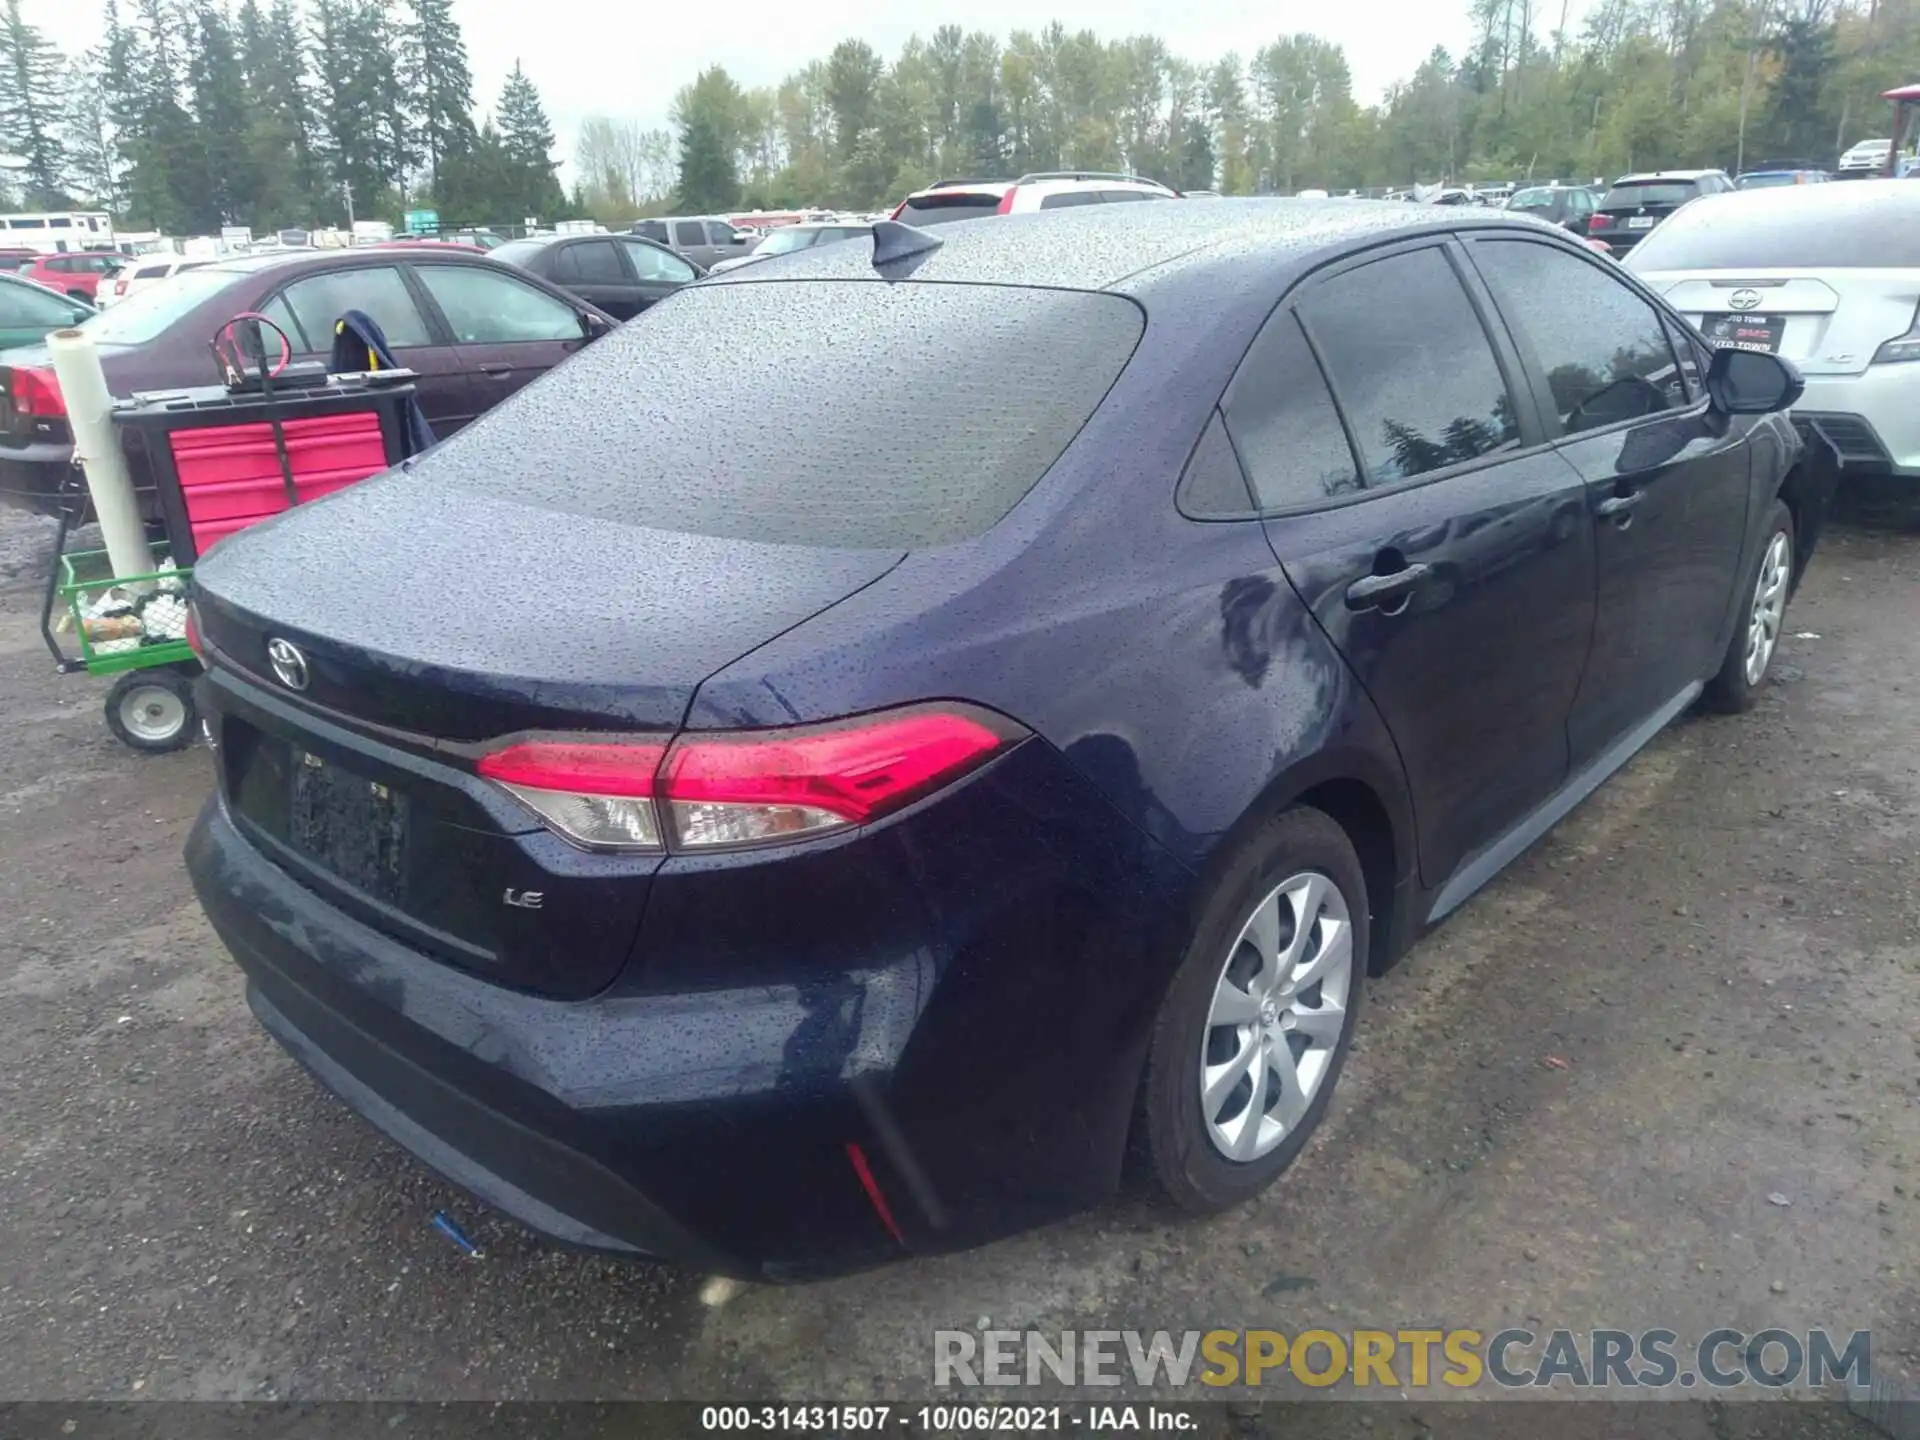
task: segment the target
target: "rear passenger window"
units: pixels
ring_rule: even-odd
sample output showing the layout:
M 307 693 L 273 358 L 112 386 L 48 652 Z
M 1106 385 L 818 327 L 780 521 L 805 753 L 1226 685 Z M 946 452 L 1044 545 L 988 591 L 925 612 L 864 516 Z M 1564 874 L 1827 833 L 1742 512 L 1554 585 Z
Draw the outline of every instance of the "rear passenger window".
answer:
M 1322 374 L 1291 311 L 1281 311 L 1270 320 L 1243 361 L 1227 393 L 1223 408 L 1228 431 L 1245 469 L 1259 507 L 1264 511 L 1307 504 L 1359 490 L 1360 483 L 1350 445 Z
M 633 233 L 644 238 L 664 244 L 668 239 L 667 228 L 663 222 L 653 221 L 644 221 L 637 224 L 634 228 Z
M 675 242 L 682 247 L 696 247 L 706 244 L 705 230 L 700 222 L 677 222 L 674 227 Z
M 1387 486 L 1515 446 L 1519 435 L 1515 409 L 1487 336 L 1455 272 L 1440 248 L 1424 248 L 1352 269 L 1311 290 L 1298 308 L 1325 363 L 1335 395 L 1353 431 L 1368 488 Z
M 1058 193 L 1046 196 L 1041 199 L 1039 209 L 1044 210 L 1074 207 L 1099 203 L 1103 199 L 1100 191 L 1071 191 Z
M 1488 241 L 1473 245 L 1473 260 L 1497 295 L 1511 326 L 1526 336 L 1545 375 L 1562 430 L 1571 435 L 1688 406 L 1691 399 L 1659 312 L 1607 269 L 1554 247 L 1523 241 Z

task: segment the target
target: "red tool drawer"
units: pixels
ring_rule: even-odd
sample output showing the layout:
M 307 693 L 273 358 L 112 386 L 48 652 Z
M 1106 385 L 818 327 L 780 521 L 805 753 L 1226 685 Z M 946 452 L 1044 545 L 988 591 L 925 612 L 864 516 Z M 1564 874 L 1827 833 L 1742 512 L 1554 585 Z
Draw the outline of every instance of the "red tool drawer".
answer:
M 288 509 L 288 499 L 270 423 L 178 429 L 168 435 L 184 504 L 197 551 L 251 522 Z M 370 410 L 289 420 L 282 427 L 297 500 L 304 502 L 345 487 L 389 467 L 379 414 Z

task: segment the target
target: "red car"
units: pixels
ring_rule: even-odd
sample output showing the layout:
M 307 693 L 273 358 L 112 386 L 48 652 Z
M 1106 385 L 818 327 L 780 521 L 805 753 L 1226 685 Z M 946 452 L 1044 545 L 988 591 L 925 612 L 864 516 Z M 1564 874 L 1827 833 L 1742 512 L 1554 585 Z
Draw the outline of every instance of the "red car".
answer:
M 218 378 L 208 344 L 227 322 L 242 312 L 263 312 L 287 334 L 295 360 L 324 362 L 332 346 L 334 320 L 347 309 L 363 310 L 383 328 L 399 362 L 417 373 L 420 405 L 436 435 L 442 439 L 615 326 L 613 317 L 536 276 L 453 246 L 288 251 L 227 259 L 175 274 L 162 284 L 135 291 L 84 323 L 98 348 L 109 389 L 117 395 L 211 384 Z M 66 412 L 44 345 L 0 351 L 0 504 L 55 513 L 58 490 L 73 453 Z M 158 515 L 146 455 L 133 445 L 128 456 L 147 514 Z
M 22 277 L 73 297 L 90 301 L 95 300 L 101 281 L 116 272 L 126 263 L 124 255 L 102 252 L 42 254 L 34 262 L 17 271 Z

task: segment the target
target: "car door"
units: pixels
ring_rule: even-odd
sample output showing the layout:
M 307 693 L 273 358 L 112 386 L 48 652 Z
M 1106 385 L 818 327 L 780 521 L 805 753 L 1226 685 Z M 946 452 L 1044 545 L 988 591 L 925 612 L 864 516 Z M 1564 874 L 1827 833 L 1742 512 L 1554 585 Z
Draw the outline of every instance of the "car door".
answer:
M 1400 750 L 1413 800 L 1421 876 L 1430 887 L 1445 887 L 1435 913 L 1452 907 L 1504 860 L 1499 845 L 1568 778 L 1566 721 L 1584 667 L 1594 612 L 1592 525 L 1579 478 L 1546 446 L 1516 359 L 1456 246 L 1431 238 L 1315 276 L 1276 312 L 1222 400 L 1227 423 L 1266 516 L 1267 534 L 1288 576 L 1371 697 Z
M 1558 454 L 1580 475 L 1594 520 L 1598 599 L 1591 655 L 1569 721 L 1570 752 L 1576 767 L 1684 704 L 1719 664 L 1723 628 L 1739 562 L 1749 496 L 1748 423 L 1709 410 L 1691 341 L 1611 263 L 1522 236 L 1472 238 L 1467 250 L 1495 296 L 1535 381 L 1538 405 Z
M 708 268 L 723 259 L 744 257 L 752 253 L 754 246 L 744 233 L 726 222 L 709 220 L 705 223 L 708 235 L 708 259 L 695 261 Z
M 649 244 L 637 238 L 621 237 L 618 246 L 631 272 L 635 296 L 635 313 L 661 300 L 681 286 L 699 277 L 691 263 L 661 246 Z
M 455 352 L 436 331 L 409 288 L 397 263 L 337 265 L 308 273 L 289 282 L 255 307 L 286 331 L 299 359 L 328 361 L 337 322 L 347 310 L 362 310 L 382 328 L 398 363 L 417 374 L 416 395 L 436 437 L 444 438 L 469 420 L 475 409 Z
M 489 409 L 581 348 L 587 341 L 583 313 L 559 297 L 498 266 L 482 264 L 415 263 L 412 272 L 443 319 L 461 366 L 472 382 L 476 415 Z
M 639 308 L 634 284 L 611 237 L 563 241 L 553 248 L 552 268 L 547 277 L 558 285 L 619 319 L 631 318 Z

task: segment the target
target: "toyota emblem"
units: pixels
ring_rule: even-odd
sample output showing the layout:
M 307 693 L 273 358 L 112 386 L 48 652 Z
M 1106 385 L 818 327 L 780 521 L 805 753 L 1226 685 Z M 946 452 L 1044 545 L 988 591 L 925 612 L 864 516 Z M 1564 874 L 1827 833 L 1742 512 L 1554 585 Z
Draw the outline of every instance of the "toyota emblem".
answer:
M 1749 288 L 1743 288 L 1733 292 L 1728 303 L 1732 309 L 1740 311 L 1751 310 L 1760 304 L 1762 298 L 1759 291 Z
M 309 684 L 310 676 L 307 661 L 302 651 L 290 642 L 280 638 L 269 639 L 267 647 L 267 655 L 275 675 L 282 684 L 293 691 L 304 691 Z

